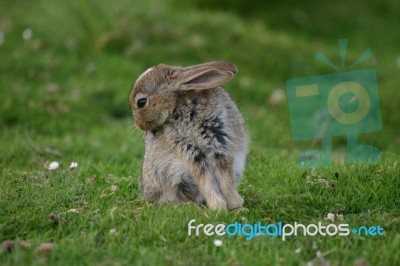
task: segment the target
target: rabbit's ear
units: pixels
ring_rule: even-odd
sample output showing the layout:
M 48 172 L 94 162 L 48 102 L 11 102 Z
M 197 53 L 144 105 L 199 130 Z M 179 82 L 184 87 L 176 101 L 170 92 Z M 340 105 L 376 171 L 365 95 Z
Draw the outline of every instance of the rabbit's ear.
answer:
M 227 62 L 215 61 L 216 62 L 211 62 L 184 68 L 177 72 L 175 77 L 178 85 L 176 89 L 177 91 L 181 91 L 201 89 L 209 89 L 219 87 L 227 82 L 232 79 L 237 70 L 236 66 Z

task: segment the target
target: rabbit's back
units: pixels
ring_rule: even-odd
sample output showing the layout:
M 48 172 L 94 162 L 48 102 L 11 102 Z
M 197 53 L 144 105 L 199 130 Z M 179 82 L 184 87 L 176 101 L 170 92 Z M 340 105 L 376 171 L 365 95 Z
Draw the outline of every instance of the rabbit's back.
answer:
M 193 91 L 183 94 L 178 99 L 170 120 L 167 124 L 170 136 L 174 139 L 174 143 L 179 144 L 190 144 L 207 153 L 211 153 L 223 155 L 227 155 L 239 150 L 247 150 L 247 137 L 243 118 L 236 105 L 222 88 L 214 88 L 216 89 L 201 91 Z M 191 146 L 187 147 L 190 151 Z

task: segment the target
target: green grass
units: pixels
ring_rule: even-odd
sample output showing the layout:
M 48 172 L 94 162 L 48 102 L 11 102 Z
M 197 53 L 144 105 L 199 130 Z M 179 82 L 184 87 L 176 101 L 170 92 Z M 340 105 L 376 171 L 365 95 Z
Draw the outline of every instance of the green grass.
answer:
M 43 1 L 34 3 L 19 1 L 1 1 L 0 6 L 0 30 L 4 37 L 0 52 L 0 241 L 13 240 L 17 242 L 15 250 L 0 253 L 0 265 L 31 265 L 46 263 L 60 265 L 288 265 L 305 264 L 315 259 L 318 250 L 333 265 L 353 265 L 356 259 L 363 258 L 371 265 L 398 265 L 400 240 L 400 172 L 399 159 L 400 147 L 399 78 L 400 62 L 398 48 L 400 23 L 396 11 L 399 7 L 397 2 L 354 1 L 350 7 L 347 1 L 330 6 L 317 2 L 304 6 L 288 2 L 257 5 L 249 9 L 236 0 L 225 10 L 227 3 L 215 4 L 211 1 L 184 3 L 180 1 L 117 1 L 112 4 L 105 1 Z M 245 208 L 239 211 L 217 212 L 192 204 L 158 206 L 141 201 L 139 188 L 140 168 L 144 150 L 142 133 L 134 128 L 128 101 L 129 92 L 136 77 L 147 68 L 160 62 L 179 65 L 189 65 L 212 60 L 228 60 L 238 65 L 239 73 L 226 87 L 243 112 L 251 138 L 251 149 L 244 179 L 239 188 L 245 200 Z M 339 162 L 346 144 L 344 137 L 334 139 L 335 157 L 340 159 L 329 169 L 302 169 L 297 166 L 297 157 L 302 150 L 318 148 L 319 143 L 292 141 L 287 101 L 271 105 L 269 98 L 274 90 L 284 87 L 287 78 L 332 73 L 331 69 L 313 59 L 319 49 L 335 62 L 340 62 L 337 38 L 349 38 L 348 62 L 354 62 L 363 51 L 370 48 L 375 57 L 362 64 L 360 68 L 375 68 L 377 72 L 383 125 L 383 131 L 360 135 L 361 142 L 375 145 L 383 151 L 380 164 L 363 164 L 345 165 Z M 381 225 L 386 235 L 373 237 L 350 235 L 346 237 L 299 236 L 283 241 L 279 238 L 257 237 L 247 242 L 244 237 L 225 237 L 187 236 L 187 223 L 194 218 L 197 223 L 255 223 L 259 221 L 271 223 L 327 223 L 326 216 L 329 212 L 343 215 L 343 221 L 335 220 L 335 224 L 348 223 L 351 227 Z M 38 256 L 36 250 L 44 242 L 53 242 L 53 251 L 47 256 Z M 60 161 L 60 169 L 50 171 L 45 168 L 52 161 Z M 33 34 L 29 40 L 23 40 L 22 32 L 31 27 Z M 73 160 L 80 164 L 73 172 L 67 168 Z M 213 239 L 223 239 L 222 247 L 213 246 Z M 19 245 L 24 240 L 30 243 L 30 248 Z M 111 229 L 116 229 L 116 235 L 109 234 Z M 76 208 L 80 213 L 67 212 Z

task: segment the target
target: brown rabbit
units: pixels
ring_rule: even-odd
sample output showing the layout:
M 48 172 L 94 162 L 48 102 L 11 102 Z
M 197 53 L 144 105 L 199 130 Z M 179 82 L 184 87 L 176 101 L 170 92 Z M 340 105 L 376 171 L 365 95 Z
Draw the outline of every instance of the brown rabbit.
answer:
M 246 160 L 248 141 L 243 118 L 237 107 L 226 92 L 220 86 L 229 81 L 238 70 L 234 65 L 226 62 L 216 61 L 187 67 L 172 66 L 160 64 L 147 70 L 137 80 L 130 95 L 130 103 L 137 127 L 145 132 L 145 153 L 142 171 L 142 197 L 150 202 L 164 203 L 168 202 L 177 203 L 188 201 L 202 203 L 206 202 L 210 208 L 219 209 L 231 209 L 243 206 L 243 200 L 237 192 L 236 184 L 242 177 Z

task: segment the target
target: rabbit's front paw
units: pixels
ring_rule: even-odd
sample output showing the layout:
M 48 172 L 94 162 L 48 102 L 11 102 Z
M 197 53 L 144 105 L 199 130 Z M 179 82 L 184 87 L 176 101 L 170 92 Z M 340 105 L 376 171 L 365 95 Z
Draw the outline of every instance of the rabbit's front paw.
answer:
M 230 196 L 227 200 L 227 206 L 229 210 L 234 209 L 241 208 L 243 206 L 244 202 L 244 201 L 238 194 Z
M 207 205 L 212 209 L 216 209 L 227 210 L 227 205 L 225 201 L 222 197 L 212 197 L 211 199 L 207 199 Z

